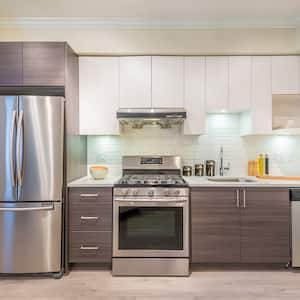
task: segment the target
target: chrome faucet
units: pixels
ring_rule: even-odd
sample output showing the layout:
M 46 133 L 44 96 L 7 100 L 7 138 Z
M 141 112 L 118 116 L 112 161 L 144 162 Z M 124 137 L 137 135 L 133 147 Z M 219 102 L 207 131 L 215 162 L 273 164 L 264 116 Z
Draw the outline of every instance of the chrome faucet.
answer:
M 226 167 L 224 167 L 224 156 L 223 145 L 221 145 L 219 155 L 219 176 L 224 176 L 224 170 L 229 170 L 230 168 L 229 162 L 228 161 L 228 166 Z

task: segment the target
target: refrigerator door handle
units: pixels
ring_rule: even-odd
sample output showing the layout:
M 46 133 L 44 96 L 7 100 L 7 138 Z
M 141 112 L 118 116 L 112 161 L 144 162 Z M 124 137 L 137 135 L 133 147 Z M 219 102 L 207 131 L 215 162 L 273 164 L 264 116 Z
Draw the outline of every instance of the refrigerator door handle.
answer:
M 15 164 L 14 147 L 14 140 L 16 124 L 16 110 L 14 110 L 12 116 L 12 121 L 10 135 L 10 171 L 11 177 L 12 187 L 15 187 L 16 183 L 15 179 L 15 167 L 14 169 Z
M 17 128 L 17 143 L 16 141 L 17 147 L 16 145 L 17 153 L 17 161 L 16 159 L 17 175 L 18 181 L 21 187 L 23 183 L 23 170 L 22 172 L 23 166 L 20 166 L 24 164 L 21 161 L 21 131 L 22 133 L 22 140 L 24 136 L 23 127 L 24 113 L 25 112 L 21 111 L 19 116 Z M 24 140 L 23 142 L 23 150 L 24 148 Z M 22 155 L 24 158 L 24 153 Z
M 24 207 L 0 207 L 0 211 L 12 212 L 25 211 L 41 211 L 52 210 L 54 209 L 54 205 L 52 204 L 53 205 L 42 206 Z

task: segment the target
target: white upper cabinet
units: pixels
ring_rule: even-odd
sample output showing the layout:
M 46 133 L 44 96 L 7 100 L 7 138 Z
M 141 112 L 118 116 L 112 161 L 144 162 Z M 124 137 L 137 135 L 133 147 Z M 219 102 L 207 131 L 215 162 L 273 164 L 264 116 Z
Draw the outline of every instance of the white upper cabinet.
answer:
M 116 112 L 119 106 L 119 57 L 80 57 L 79 64 L 79 78 L 80 116 L 80 134 L 103 135 L 112 135 L 119 134 L 119 125 L 116 116 Z
M 210 57 L 206 57 L 206 108 L 208 112 L 212 112 L 226 110 L 228 109 L 229 83 L 229 66 L 228 57 L 220 56 L 212 56 Z
M 184 66 L 184 101 L 185 107 L 187 111 L 187 118 L 184 124 L 184 134 L 191 135 L 199 135 L 204 133 L 205 129 L 205 120 L 206 116 L 205 111 L 205 57 L 185 57 Z
M 258 134 L 270 134 L 272 131 L 272 110 L 271 69 L 271 56 L 253 56 L 252 59 L 252 80 L 253 84 L 252 93 L 252 107 L 251 111 L 246 113 L 242 114 L 241 121 L 241 135 Z
M 249 56 L 230 56 L 229 59 L 229 110 L 239 112 L 251 110 L 252 79 L 252 58 Z
M 272 56 L 272 94 L 296 94 L 300 92 L 300 75 L 299 56 Z
M 175 107 L 183 107 L 184 103 L 183 98 L 184 97 L 183 92 L 184 71 L 183 69 L 184 61 L 184 57 L 169 56 L 153 56 L 152 59 L 152 107 L 156 108 Z
M 120 108 L 151 108 L 151 57 L 147 56 L 142 56 L 136 57 L 120 57 Z

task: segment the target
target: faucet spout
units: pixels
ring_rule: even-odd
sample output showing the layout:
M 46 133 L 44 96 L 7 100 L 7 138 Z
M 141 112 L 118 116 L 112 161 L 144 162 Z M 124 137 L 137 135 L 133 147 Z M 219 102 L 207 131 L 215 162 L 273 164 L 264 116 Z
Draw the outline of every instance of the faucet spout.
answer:
M 224 176 L 224 157 L 223 146 L 222 144 L 220 148 L 219 159 L 219 174 L 220 176 Z

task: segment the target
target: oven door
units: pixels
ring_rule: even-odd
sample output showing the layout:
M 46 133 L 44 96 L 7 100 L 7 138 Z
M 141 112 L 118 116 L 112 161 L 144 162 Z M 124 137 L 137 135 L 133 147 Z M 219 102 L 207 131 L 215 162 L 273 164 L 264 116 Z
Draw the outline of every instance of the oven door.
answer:
M 114 204 L 113 245 L 113 257 L 189 257 L 189 217 L 188 199 L 181 199 L 173 198 L 165 200 L 165 199 L 138 199 L 114 198 Z

